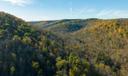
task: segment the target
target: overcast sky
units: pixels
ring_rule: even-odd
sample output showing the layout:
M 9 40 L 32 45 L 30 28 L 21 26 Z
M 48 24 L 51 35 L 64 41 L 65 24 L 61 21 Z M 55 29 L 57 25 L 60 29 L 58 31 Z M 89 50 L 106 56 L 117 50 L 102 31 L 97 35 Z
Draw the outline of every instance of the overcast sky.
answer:
M 50 20 L 67 19 L 73 19 L 80 18 L 78 19 L 95 18 L 105 18 L 103 19 L 110 18 L 128 18 L 128 0 L 0 0 L 0 11 L 3 11 L 14 15 L 23 19 L 27 21 L 45 20 Z

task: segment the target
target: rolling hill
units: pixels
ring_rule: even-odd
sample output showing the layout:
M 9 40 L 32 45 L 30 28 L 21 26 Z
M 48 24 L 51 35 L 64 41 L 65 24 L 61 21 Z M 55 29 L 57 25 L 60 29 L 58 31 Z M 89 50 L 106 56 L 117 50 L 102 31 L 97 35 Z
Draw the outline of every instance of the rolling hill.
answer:
M 64 41 L 53 34 L 49 31 L 39 31 L 33 28 L 26 22 L 25 21 L 14 16 L 3 12 L 0 12 L 0 76 L 56 76 L 71 75 L 85 75 L 89 74 L 88 70 L 89 70 L 90 65 L 88 61 L 86 59 L 80 58 L 77 54 L 68 52 L 68 49 L 65 48 Z M 79 70 L 74 70 L 77 68 Z M 77 65 L 78 63 L 79 65 L 79 66 Z
M 4 12 L 0 12 L 0 76 L 127 76 L 128 74 L 128 23 L 128 19 L 110 19 L 106 20 L 100 19 L 67 19 L 63 20 L 47 21 L 42 21 L 26 22 L 23 20 L 12 15 L 8 14 Z
M 51 31 L 56 35 L 60 37 L 60 38 L 64 40 L 65 46 L 70 52 L 74 52 L 78 54 L 81 57 L 83 57 L 89 60 L 90 64 L 92 64 L 97 70 L 101 75 L 102 76 L 125 76 L 127 75 L 128 61 L 127 63 L 128 55 L 127 57 L 128 53 L 128 19 L 122 19 L 110 19 L 106 20 L 100 19 L 92 19 L 82 20 L 78 19 L 74 20 L 60 20 L 56 22 L 56 20 L 52 25 L 50 22 L 49 27 L 41 29 Z M 39 27 L 43 25 L 38 25 Z M 43 26 L 45 26 L 44 24 Z
M 61 33 L 68 32 L 73 32 L 81 29 L 82 28 L 86 27 L 87 24 L 88 26 L 91 21 L 95 21 L 98 19 L 93 18 L 95 19 L 88 19 L 84 20 L 80 19 L 68 19 L 62 20 L 48 21 L 41 21 L 37 22 L 39 21 L 35 22 L 28 22 L 34 26 L 35 24 L 37 28 L 40 29 L 46 30 L 50 30 L 54 32 L 63 32 Z
M 56 57 L 59 56 L 64 53 L 61 45 L 55 42 L 51 37 L 51 36 L 53 37 L 55 36 L 50 35 L 45 32 L 41 32 L 37 31 L 30 27 L 30 25 L 24 21 L 12 15 L 2 12 L 0 12 L 0 76 L 41 76 L 52 76 L 56 74 L 55 68 L 56 69 L 55 63 L 56 61 Z M 56 54 L 54 54 L 55 52 L 56 51 Z M 53 50 L 54 48 L 55 50 Z

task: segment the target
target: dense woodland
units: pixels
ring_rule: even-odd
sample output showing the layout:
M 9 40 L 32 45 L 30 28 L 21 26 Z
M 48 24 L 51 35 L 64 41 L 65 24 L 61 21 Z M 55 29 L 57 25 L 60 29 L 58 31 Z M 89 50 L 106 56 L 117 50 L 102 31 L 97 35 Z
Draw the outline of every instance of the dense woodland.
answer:
M 109 20 L 95 19 L 90 19 L 82 20 L 78 19 L 70 20 L 63 20 L 49 21 L 25 22 L 25 21 L 14 16 L 3 12 L 0 12 L 0 76 L 127 76 L 128 74 L 128 23 L 128 19 L 113 19 Z

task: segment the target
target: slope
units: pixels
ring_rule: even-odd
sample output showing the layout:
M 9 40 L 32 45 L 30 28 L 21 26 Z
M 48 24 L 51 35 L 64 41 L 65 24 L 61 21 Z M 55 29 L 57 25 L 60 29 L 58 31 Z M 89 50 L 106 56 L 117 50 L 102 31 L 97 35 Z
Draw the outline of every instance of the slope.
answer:
M 95 67 L 99 69 L 98 71 L 103 75 L 112 76 L 123 76 L 127 75 L 128 70 L 127 72 L 128 65 L 127 67 L 128 61 L 127 63 L 128 57 L 128 38 L 128 20 L 126 19 L 115 19 L 111 20 L 100 20 L 90 23 L 90 25 L 94 25 L 93 26 L 86 28 L 84 28 L 76 32 L 72 33 L 72 37 L 75 37 L 77 41 L 79 41 L 81 45 L 83 45 L 84 50 L 86 56 L 91 62 L 95 63 Z
M 46 21 L 32 22 L 28 22 L 30 23 L 34 26 L 38 27 L 40 29 L 49 30 L 55 32 L 68 33 L 73 32 L 79 30 L 87 25 L 89 24 L 87 23 L 91 23 L 89 22 L 94 21 L 98 19 L 88 19 L 84 20 L 80 19 L 66 19 L 64 20 L 60 20 L 50 21 Z
M 85 59 L 84 58 L 80 58 L 77 54 L 69 52 L 68 51 L 65 47 L 64 41 L 60 38 L 59 38 L 51 32 L 42 30 L 43 31 L 39 31 L 34 28 L 30 27 L 30 25 L 24 21 L 12 15 L 2 12 L 0 12 L 0 76 L 74 76 L 87 75 L 89 70 L 90 66 L 89 62 Z

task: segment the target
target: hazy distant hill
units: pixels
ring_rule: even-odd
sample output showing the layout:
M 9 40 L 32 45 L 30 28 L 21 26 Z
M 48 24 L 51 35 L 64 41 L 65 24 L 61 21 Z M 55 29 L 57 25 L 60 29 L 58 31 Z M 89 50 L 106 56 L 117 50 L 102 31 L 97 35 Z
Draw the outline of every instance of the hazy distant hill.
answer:
M 68 32 L 74 32 L 79 30 L 85 27 L 86 27 L 90 26 L 89 27 L 94 25 L 92 23 L 99 21 L 108 21 L 106 20 L 99 19 L 93 18 L 89 19 L 69 19 L 61 20 L 57 20 L 53 21 L 55 20 L 51 21 L 38 21 L 28 22 L 34 26 L 36 26 L 36 28 L 46 30 L 50 30 L 54 32 L 63 32 L 61 33 Z M 120 22 L 123 22 L 128 20 L 127 18 L 121 18 L 119 19 L 109 19 L 110 21 L 113 20 L 111 21 L 116 20 Z
M 86 27 L 91 21 L 94 21 L 98 19 L 89 19 L 85 20 L 79 19 L 64 19 L 66 20 L 62 20 L 50 21 L 44 21 L 34 22 L 30 22 L 34 27 L 34 24 L 37 28 L 46 30 L 50 30 L 54 32 L 63 32 L 61 33 L 68 32 L 73 32 L 81 29 L 82 28 Z

